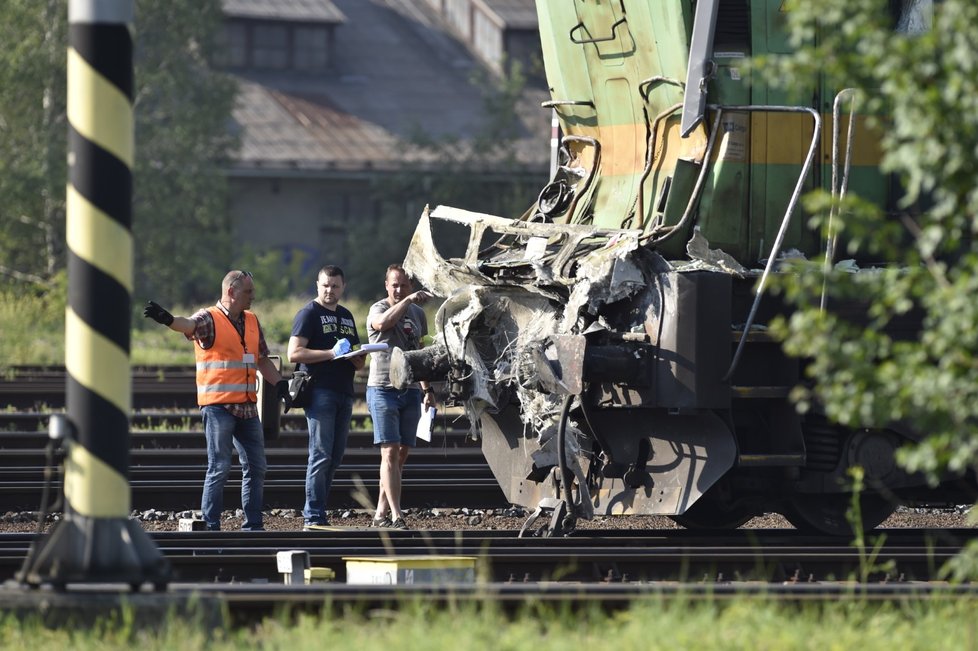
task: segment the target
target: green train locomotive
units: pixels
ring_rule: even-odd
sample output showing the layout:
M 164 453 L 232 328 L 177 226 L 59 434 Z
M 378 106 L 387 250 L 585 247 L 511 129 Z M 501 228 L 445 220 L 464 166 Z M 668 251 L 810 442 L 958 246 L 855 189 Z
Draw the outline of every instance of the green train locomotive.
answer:
M 571 530 L 577 519 L 603 514 L 662 514 L 695 529 L 736 527 L 758 513 L 779 512 L 800 528 L 836 534 L 852 533 L 846 513 L 854 498 L 848 470 L 857 464 L 865 471 L 866 489 L 858 493 L 864 528 L 876 527 L 903 502 L 953 504 L 971 500 L 952 483 L 934 489 L 896 465 L 894 451 L 917 435 L 892 424 L 857 431 L 835 426 L 814 409 L 801 416 L 788 395 L 803 380 L 803 361 L 788 357 L 763 326 L 787 308 L 766 290 L 780 260 L 794 255 L 817 259 L 833 246 L 808 226 L 798 206 L 800 195 L 816 187 L 855 194 L 884 206 L 895 205 L 898 186 L 879 170 L 877 142 L 843 90 L 815 84 L 801 105 L 759 79 L 749 79 L 746 57 L 789 51 L 780 0 L 537 0 L 538 18 L 552 109 L 559 122 L 559 156 L 551 181 L 525 215 L 512 219 L 441 206 L 423 213 L 405 261 L 406 270 L 446 301 L 438 312 L 436 342 L 424 350 L 393 355 L 392 376 L 402 386 L 419 379 L 445 380 L 452 400 L 464 405 L 493 471 L 509 501 L 535 510 L 525 530 L 554 535 Z M 432 232 L 467 230 L 465 250 L 449 257 Z M 873 260 L 855 260 L 855 267 L 870 267 Z

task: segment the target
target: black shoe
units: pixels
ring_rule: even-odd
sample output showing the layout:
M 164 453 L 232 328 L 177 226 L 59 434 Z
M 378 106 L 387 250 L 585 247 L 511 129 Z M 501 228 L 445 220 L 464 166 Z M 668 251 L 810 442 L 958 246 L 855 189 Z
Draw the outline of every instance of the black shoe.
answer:
M 385 516 L 381 518 L 373 517 L 371 523 L 370 527 L 377 528 L 391 528 L 392 522 L 388 516 Z
M 309 522 L 305 523 L 303 527 L 303 531 L 321 531 L 330 530 L 331 526 L 330 522 L 328 520 L 324 520 L 324 521 L 316 523 Z
M 406 530 L 409 528 L 406 522 L 403 517 L 391 521 L 390 527 L 395 529 L 402 530 Z

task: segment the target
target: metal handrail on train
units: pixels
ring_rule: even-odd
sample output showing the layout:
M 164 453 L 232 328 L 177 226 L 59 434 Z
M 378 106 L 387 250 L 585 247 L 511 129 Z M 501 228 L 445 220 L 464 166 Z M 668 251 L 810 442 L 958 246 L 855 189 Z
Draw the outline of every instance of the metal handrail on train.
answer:
M 819 112 L 809 107 L 774 106 L 754 105 L 743 107 L 725 107 L 711 104 L 711 109 L 720 111 L 724 108 L 752 111 L 808 113 L 813 117 L 813 134 L 808 153 L 787 207 L 774 243 L 769 254 L 765 268 L 758 283 L 754 300 L 729 369 L 720 382 L 729 382 L 738 364 L 751 327 L 756 316 L 766 283 L 781 248 L 789 224 L 806 178 L 811 168 L 821 132 L 821 116 Z
M 831 190 L 833 202 L 828 219 L 823 285 L 820 303 L 820 310 L 824 312 L 827 300 L 827 289 L 828 277 L 833 264 L 837 239 L 837 234 L 833 233 L 833 222 L 839 210 L 838 206 L 845 197 L 848 186 L 854 136 L 854 126 L 856 110 L 855 88 L 848 88 L 838 92 L 833 102 L 832 149 L 832 171 Z M 838 182 L 838 168 L 840 108 L 841 102 L 844 95 L 851 95 L 850 108 L 844 169 L 841 186 Z
M 627 24 L 624 0 L 620 0 L 620 5 L 622 17 L 611 26 L 611 34 L 606 37 L 601 37 L 579 40 L 575 39 L 574 34 L 578 29 L 586 27 L 582 21 L 570 30 L 569 35 L 571 42 L 582 45 L 586 44 L 604 42 L 610 41 L 616 38 L 616 31 L 619 26 L 623 24 Z
M 554 109 L 560 106 L 585 106 L 594 107 L 594 102 L 589 100 L 551 100 L 547 101 L 541 102 L 541 107 Z
M 658 126 L 661 121 L 683 106 L 680 102 L 660 112 L 652 122 L 650 126 L 649 137 L 646 143 L 646 150 L 645 165 L 637 187 L 636 209 L 633 214 L 638 218 L 637 228 L 644 231 L 644 184 L 650 174 L 654 160 L 654 149 L 657 142 Z M 678 79 L 657 75 L 641 81 L 638 85 L 638 91 L 644 102 L 648 103 L 652 85 L 661 83 L 674 85 L 684 90 L 684 83 Z M 648 110 L 643 106 L 646 122 L 648 122 Z
M 644 188 L 644 184 L 651 172 L 654 162 L 654 152 L 658 137 L 658 127 L 661 121 L 682 107 L 682 103 L 676 103 L 659 113 L 653 121 L 650 127 L 649 137 L 646 144 L 646 159 L 645 166 L 638 182 L 635 214 L 638 220 L 636 227 L 640 230 L 644 230 L 645 226 L 644 219 L 645 211 Z M 647 100 L 647 95 L 643 95 Z
M 752 306 L 745 323 L 743 331 L 729 368 L 721 381 L 729 382 L 738 364 L 751 327 L 755 319 L 767 280 L 782 246 L 785 235 L 813 161 L 821 132 L 821 117 L 818 111 L 809 107 L 770 105 L 718 105 L 712 104 L 707 107 L 715 112 L 714 118 L 699 174 L 682 216 L 678 222 L 659 238 L 655 238 L 656 232 L 655 228 L 643 238 L 651 240 L 647 243 L 653 246 L 659 245 L 683 230 L 690 219 L 699 200 L 717 138 L 721 116 L 724 110 L 743 112 L 768 112 L 809 113 L 813 119 L 813 133 L 809 149 L 789 202 L 757 288 Z M 657 117 L 656 122 L 675 110 L 675 107 L 671 107 Z M 654 163 L 653 156 L 647 156 L 649 170 Z M 644 213 L 644 205 L 637 208 Z M 651 137 L 649 146 L 655 142 Z M 643 181 L 646 175 L 643 170 Z

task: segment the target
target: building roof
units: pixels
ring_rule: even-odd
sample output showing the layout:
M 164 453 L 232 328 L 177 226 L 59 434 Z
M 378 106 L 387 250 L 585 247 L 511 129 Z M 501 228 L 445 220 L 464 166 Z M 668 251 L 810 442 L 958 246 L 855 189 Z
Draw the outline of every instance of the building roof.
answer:
M 222 0 L 222 7 L 225 15 L 238 18 L 267 19 L 290 21 L 302 21 L 324 23 L 342 23 L 346 18 L 332 0 Z
M 243 143 L 231 174 L 267 174 L 271 170 L 293 174 L 327 174 L 340 171 L 357 172 L 400 169 L 425 162 L 437 164 L 430 151 L 417 145 L 419 138 L 458 140 L 457 150 L 464 150 L 488 121 L 483 94 L 490 77 L 484 73 L 478 82 L 479 66 L 468 51 L 445 32 L 440 21 L 432 18 L 415 0 L 333 0 L 347 21 L 335 31 L 335 65 L 328 73 L 254 72 L 238 75 L 241 90 L 234 116 Z M 545 88 L 528 88 L 520 107 L 524 126 L 514 154 L 519 165 L 546 173 L 549 157 L 550 115 L 539 104 L 549 97 Z
M 494 17 L 500 27 L 511 29 L 538 29 L 538 19 L 534 0 L 475 0 L 475 2 L 483 7 L 488 15 Z
M 363 119 L 335 105 L 329 97 L 312 89 L 280 90 L 244 79 L 241 86 L 235 118 L 243 128 L 241 149 L 238 157 L 239 168 L 301 172 L 354 171 L 396 168 L 397 138 L 387 129 Z

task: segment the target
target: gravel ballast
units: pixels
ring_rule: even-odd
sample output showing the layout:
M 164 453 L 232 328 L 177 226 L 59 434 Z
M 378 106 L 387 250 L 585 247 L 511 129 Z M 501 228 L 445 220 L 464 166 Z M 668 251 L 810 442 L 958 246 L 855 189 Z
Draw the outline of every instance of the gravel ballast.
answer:
M 524 508 L 514 507 L 509 509 L 480 510 L 476 509 L 406 509 L 406 519 L 411 529 L 422 530 L 508 530 L 519 531 L 529 514 Z M 898 528 L 973 528 L 977 526 L 969 520 L 970 505 L 949 509 L 918 509 L 901 507 L 881 525 L 879 529 Z M 602 516 L 590 521 L 578 520 L 578 530 L 598 529 L 666 530 L 683 528 L 666 516 Z M 177 531 L 181 519 L 195 517 L 192 511 L 174 512 L 151 510 L 135 512 L 130 516 L 139 519 L 145 531 Z M 267 531 L 301 531 L 303 524 L 301 511 L 293 509 L 274 509 L 264 513 L 264 524 Z M 8 512 L 0 517 L 0 533 L 31 533 L 36 531 L 38 514 L 34 512 Z M 329 515 L 332 525 L 338 527 L 363 528 L 369 527 L 372 513 L 358 509 L 330 511 Z M 753 518 L 740 528 L 749 529 L 793 528 L 791 524 L 779 514 L 766 514 Z M 221 529 L 229 531 L 239 530 L 243 520 L 241 511 L 225 511 Z M 60 518 L 62 514 L 53 514 L 46 517 L 47 526 Z M 543 524 L 542 518 L 536 524 Z

